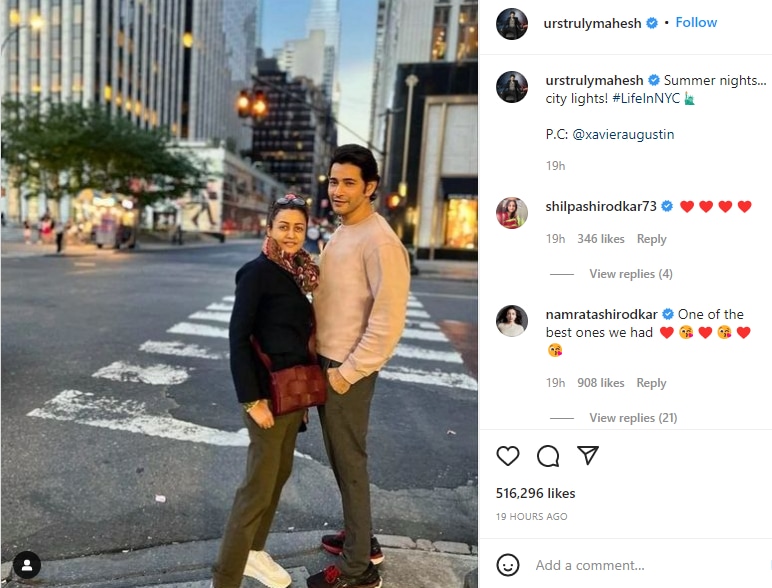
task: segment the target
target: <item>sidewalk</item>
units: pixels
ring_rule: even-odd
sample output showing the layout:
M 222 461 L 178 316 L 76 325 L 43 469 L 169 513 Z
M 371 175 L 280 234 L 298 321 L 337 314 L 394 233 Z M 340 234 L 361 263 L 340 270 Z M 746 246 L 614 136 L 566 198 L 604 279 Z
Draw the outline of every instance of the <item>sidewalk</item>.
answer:
M 66 588 L 208 588 L 211 578 L 211 567 L 219 546 L 219 539 L 163 546 L 124 553 L 107 554 L 55 561 L 43 561 L 40 573 L 32 580 L 21 580 L 14 574 L 11 562 L 2 563 L 2 578 L 7 588 L 31 586 Z M 477 548 L 461 543 L 418 541 L 405 537 L 378 535 L 386 559 L 380 567 L 384 588 L 464 588 L 477 585 L 470 572 L 477 568 Z M 308 576 L 336 562 L 336 558 L 319 548 L 322 531 L 292 533 L 274 533 L 269 536 L 267 549 L 274 559 L 289 571 L 293 579 L 292 588 L 305 588 Z M 241 584 L 246 588 L 255 588 L 263 585 L 246 577 Z

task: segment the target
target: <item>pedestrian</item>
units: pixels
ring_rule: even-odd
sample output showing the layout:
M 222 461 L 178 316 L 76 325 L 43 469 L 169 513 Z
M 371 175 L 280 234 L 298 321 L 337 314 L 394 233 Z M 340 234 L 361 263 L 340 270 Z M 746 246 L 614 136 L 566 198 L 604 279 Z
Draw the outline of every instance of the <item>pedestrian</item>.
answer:
M 313 300 L 317 322 L 317 353 L 328 380 L 328 401 L 319 411 L 326 451 L 341 494 L 344 522 L 344 531 L 322 537 L 322 547 L 329 552 L 342 555 L 338 566 L 329 567 L 307 579 L 308 588 L 378 588 L 382 584 L 376 565 L 384 559 L 376 538 L 372 534 L 372 524 L 366 442 L 371 402 L 378 372 L 393 353 L 404 327 L 410 278 L 408 253 L 385 219 L 374 211 L 371 203 L 380 178 L 372 152 L 358 145 L 348 144 L 336 149 L 330 166 L 328 192 L 333 210 L 342 221 L 322 252 L 320 264 L 321 281 Z
M 61 221 L 57 222 L 53 220 L 51 222 L 55 235 L 56 247 L 56 251 L 58 254 L 62 252 L 64 235 L 64 225 Z
M 29 220 L 25 220 L 23 224 L 23 233 L 25 244 L 30 244 L 31 242 L 31 226 L 29 222 Z
M 313 309 L 307 297 L 318 285 L 319 268 L 302 248 L 308 220 L 308 211 L 304 200 L 290 193 L 276 201 L 268 215 L 268 232 L 260 255 L 240 268 L 236 275 L 236 294 L 229 327 L 230 366 L 238 401 L 243 405 L 243 414 L 250 440 L 247 457 L 246 477 L 236 493 L 213 572 L 213 588 L 239 588 L 243 575 L 254 578 L 269 588 L 285 588 L 291 584 L 290 575 L 265 552 L 265 545 L 283 487 L 291 472 L 296 438 L 307 411 L 301 410 L 274 417 L 271 408 L 268 372 L 254 355 L 250 339 L 254 335 L 273 364 L 274 371 L 308 362 L 308 343 L 312 331 Z

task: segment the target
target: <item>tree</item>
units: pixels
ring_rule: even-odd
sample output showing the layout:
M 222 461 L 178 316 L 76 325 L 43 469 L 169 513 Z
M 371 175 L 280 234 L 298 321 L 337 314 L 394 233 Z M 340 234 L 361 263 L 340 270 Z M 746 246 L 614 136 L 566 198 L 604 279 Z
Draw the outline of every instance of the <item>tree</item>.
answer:
M 74 194 L 87 187 L 132 198 L 137 210 L 161 198 L 176 198 L 189 191 L 201 189 L 205 184 L 202 168 L 192 155 L 172 144 L 171 137 L 166 129 L 142 130 L 121 114 L 112 114 L 101 105 L 84 106 L 79 103 L 42 103 L 33 95 L 22 102 L 5 100 L 3 104 L 3 154 L 11 170 L 11 185 L 16 188 L 28 187 L 27 197 L 42 192 L 49 198 L 59 202 L 66 193 Z M 135 214 L 135 236 L 139 218 Z

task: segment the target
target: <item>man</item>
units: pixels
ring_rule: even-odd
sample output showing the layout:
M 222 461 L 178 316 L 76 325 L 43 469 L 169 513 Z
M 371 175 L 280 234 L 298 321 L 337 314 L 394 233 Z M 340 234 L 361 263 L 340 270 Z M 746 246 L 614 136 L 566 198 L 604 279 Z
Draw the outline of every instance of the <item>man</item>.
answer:
M 307 582 L 308 588 L 380 588 L 380 576 L 373 562 L 380 563 L 384 559 L 377 541 L 371 534 L 372 527 L 366 441 L 371 401 L 378 372 L 392 354 L 404 328 L 410 277 L 408 253 L 382 216 L 374 212 L 371 201 L 380 180 L 374 156 L 367 148 L 351 144 L 341 146 L 335 151 L 330 168 L 328 192 L 333 211 L 338 214 L 342 222 L 322 252 L 320 264 L 320 284 L 314 296 L 317 350 L 329 384 L 327 403 L 319 411 L 326 451 L 341 494 L 345 531 L 322 537 L 322 548 L 341 555 L 340 563 L 310 577 Z

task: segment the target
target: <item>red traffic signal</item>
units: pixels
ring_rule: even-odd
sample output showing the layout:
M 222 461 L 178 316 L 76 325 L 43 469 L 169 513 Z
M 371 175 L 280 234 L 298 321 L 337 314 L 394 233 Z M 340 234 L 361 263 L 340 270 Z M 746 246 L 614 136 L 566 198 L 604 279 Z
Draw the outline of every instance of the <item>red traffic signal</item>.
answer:
M 244 118 L 248 117 L 250 114 L 250 99 L 249 94 L 247 90 L 242 90 L 240 93 L 236 103 L 238 115 L 239 117 Z
M 257 91 L 254 96 L 252 102 L 252 114 L 253 118 L 262 118 L 266 116 L 268 111 L 268 102 L 265 95 L 263 91 Z

